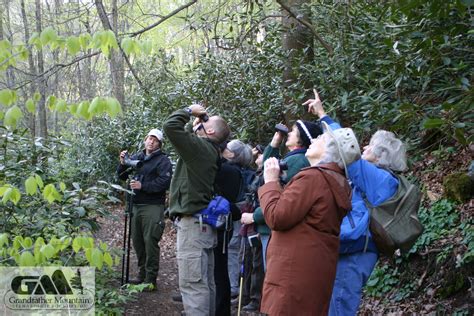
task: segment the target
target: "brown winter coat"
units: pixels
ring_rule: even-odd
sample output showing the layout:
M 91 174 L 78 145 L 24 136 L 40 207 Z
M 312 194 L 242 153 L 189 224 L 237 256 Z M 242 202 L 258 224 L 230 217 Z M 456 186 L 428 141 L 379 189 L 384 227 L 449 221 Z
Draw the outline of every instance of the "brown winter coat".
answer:
M 309 167 L 301 170 L 287 185 L 283 190 L 278 182 L 270 182 L 261 187 L 258 192 L 266 223 L 273 230 L 267 251 L 267 269 L 264 285 L 261 312 L 271 315 L 327 315 L 335 276 L 338 256 L 340 226 L 343 218 L 351 206 L 350 196 L 351 190 L 343 175 L 343 171 L 335 164 L 318 165 L 327 169 L 323 171 L 316 167 Z

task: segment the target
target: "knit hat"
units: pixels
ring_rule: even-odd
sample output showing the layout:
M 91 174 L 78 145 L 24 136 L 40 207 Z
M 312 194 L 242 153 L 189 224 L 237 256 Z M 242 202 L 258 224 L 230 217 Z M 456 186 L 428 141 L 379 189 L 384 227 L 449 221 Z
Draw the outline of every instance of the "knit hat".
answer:
M 323 120 L 322 125 L 325 131 L 336 141 L 341 158 L 345 167 L 355 161 L 360 159 L 361 155 L 360 148 L 356 137 L 352 129 L 348 128 L 343 128 L 332 130 Z
M 163 135 L 162 131 L 161 131 L 157 129 L 153 129 L 147 134 L 147 138 L 148 136 L 152 136 L 156 137 L 161 143 L 163 140 Z
M 311 143 L 311 139 L 316 138 L 323 133 L 322 129 L 321 124 L 319 121 L 316 123 L 311 122 L 307 121 L 297 120 L 295 124 L 299 130 L 300 138 L 304 147 L 308 148 L 309 147 Z

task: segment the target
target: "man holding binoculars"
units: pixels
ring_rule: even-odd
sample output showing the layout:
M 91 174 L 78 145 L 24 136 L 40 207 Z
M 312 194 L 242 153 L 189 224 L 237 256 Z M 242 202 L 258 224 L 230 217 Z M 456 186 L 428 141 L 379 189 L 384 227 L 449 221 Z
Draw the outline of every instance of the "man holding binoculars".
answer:
M 156 290 L 156 282 L 159 268 L 160 248 L 158 244 L 161 238 L 164 228 L 164 207 L 166 192 L 170 185 L 172 173 L 172 165 L 170 159 L 161 150 L 163 139 L 163 133 L 157 129 L 152 129 L 147 135 L 144 142 L 145 149 L 129 157 L 127 151 L 120 152 L 120 163 L 117 170 L 120 179 L 127 180 L 130 174 L 133 173 L 133 177 L 130 181 L 130 189 L 134 191 L 133 200 L 133 210 L 131 220 L 131 234 L 133 245 L 137 255 L 139 272 L 137 280 L 133 280 L 129 283 L 151 283 Z

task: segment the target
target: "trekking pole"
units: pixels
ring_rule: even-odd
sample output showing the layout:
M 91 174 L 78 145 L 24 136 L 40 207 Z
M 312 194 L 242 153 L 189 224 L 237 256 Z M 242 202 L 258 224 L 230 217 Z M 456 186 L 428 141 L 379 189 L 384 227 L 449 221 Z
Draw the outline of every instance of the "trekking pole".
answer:
M 127 208 L 125 212 L 124 234 L 123 247 L 122 261 L 122 265 L 121 286 L 129 282 L 130 258 L 131 229 L 133 212 L 133 189 L 131 194 L 127 192 Z
M 240 271 L 240 279 L 239 294 L 238 307 L 238 311 L 237 315 L 240 316 L 241 314 L 242 295 L 243 289 L 243 283 L 245 268 L 244 269 L 245 261 L 245 237 L 242 237 L 241 241 L 241 245 L 242 257 Z
M 125 261 L 126 249 L 127 235 L 128 229 L 127 231 L 128 217 L 128 213 L 126 209 L 125 213 L 124 224 L 124 230 L 123 234 L 124 240 L 123 238 L 122 257 L 122 261 L 121 280 L 121 286 L 123 286 L 125 282 L 124 283 L 125 269 Z
M 128 194 L 128 200 L 129 198 L 128 205 L 128 217 L 129 221 L 128 226 L 127 254 L 126 273 L 125 277 L 126 283 L 129 283 L 130 262 L 130 258 L 131 240 L 132 227 L 133 207 L 133 198 L 132 194 Z

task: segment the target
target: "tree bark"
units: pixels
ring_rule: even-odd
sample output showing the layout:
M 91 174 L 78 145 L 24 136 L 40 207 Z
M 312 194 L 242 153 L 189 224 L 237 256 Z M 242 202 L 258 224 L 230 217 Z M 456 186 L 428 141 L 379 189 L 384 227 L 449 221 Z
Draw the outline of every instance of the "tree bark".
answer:
M 27 43 L 30 37 L 30 31 L 25 8 L 25 4 L 24 0 L 20 0 L 22 20 L 23 22 L 25 43 Z M 29 72 L 33 78 L 36 76 L 36 70 L 33 58 L 33 53 L 30 45 L 27 45 L 28 55 L 28 62 Z M 29 126 L 30 132 L 33 139 L 34 139 L 36 135 L 35 128 L 35 123 L 36 117 L 35 113 L 28 113 Z M 29 87 L 29 96 L 32 98 L 36 90 L 36 85 L 34 80 Z
M 5 20 L 6 24 L 1 26 L 0 30 L 2 34 L 2 40 L 3 38 L 3 33 L 5 33 L 5 35 L 8 41 L 13 44 L 13 38 L 11 30 L 10 17 L 10 1 L 8 0 L 4 0 L 4 8 Z M 6 82 L 7 88 L 12 89 L 15 85 L 15 79 L 14 68 L 10 65 L 6 70 Z
M 111 74 L 112 84 L 112 88 L 114 96 L 120 103 L 123 108 L 125 103 L 124 96 L 124 73 L 123 60 L 120 50 L 112 49 L 110 54 L 109 63 L 110 70 Z M 117 0 L 112 0 L 112 25 L 110 25 L 107 15 L 103 6 L 102 1 L 95 1 L 98 13 L 104 29 L 111 29 L 117 35 L 118 14 L 117 5 Z
M 39 130 L 39 136 L 43 138 L 43 139 L 47 139 L 48 135 L 47 118 L 45 103 L 46 87 L 46 80 L 44 76 L 40 76 L 38 86 L 41 97 L 38 104 Z M 39 35 L 42 31 L 41 8 L 41 0 L 35 0 L 35 8 L 36 26 L 36 30 Z M 44 66 L 43 53 L 42 48 L 39 48 L 37 54 L 37 59 L 38 71 L 41 75 L 44 71 Z
M 297 90 L 291 89 L 290 86 L 298 81 L 298 70 L 296 69 L 300 63 L 308 64 L 312 62 L 314 57 L 313 46 L 313 35 L 309 29 L 300 23 L 295 17 L 302 18 L 309 21 L 309 12 L 303 9 L 303 5 L 311 2 L 308 0 L 287 0 L 284 5 L 292 11 L 293 15 L 288 13 L 283 7 L 282 12 L 283 13 L 282 24 L 284 31 L 282 38 L 282 47 L 287 53 L 288 58 L 286 61 L 282 77 L 283 83 L 283 93 L 285 105 L 289 107 L 299 106 L 303 100 L 295 99 L 294 95 L 302 90 L 311 91 L 311 83 L 305 82 L 299 84 Z M 294 111 L 288 111 L 284 116 L 284 121 L 289 122 L 294 121 L 295 117 L 291 113 Z

